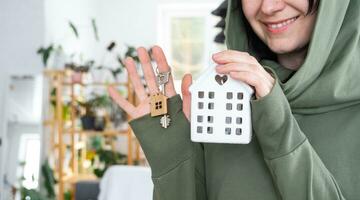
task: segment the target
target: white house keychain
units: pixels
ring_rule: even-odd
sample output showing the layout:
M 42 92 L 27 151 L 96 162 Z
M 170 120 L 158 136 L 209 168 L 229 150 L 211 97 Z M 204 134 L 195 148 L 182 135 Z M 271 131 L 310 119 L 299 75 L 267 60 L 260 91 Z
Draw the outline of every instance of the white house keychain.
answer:
M 215 70 L 215 66 L 211 66 L 190 86 L 191 98 L 191 140 L 195 142 L 216 143 L 248 144 L 251 141 L 252 135 L 250 99 L 254 92 L 250 86 L 242 82 L 233 79 L 226 75 L 217 74 Z

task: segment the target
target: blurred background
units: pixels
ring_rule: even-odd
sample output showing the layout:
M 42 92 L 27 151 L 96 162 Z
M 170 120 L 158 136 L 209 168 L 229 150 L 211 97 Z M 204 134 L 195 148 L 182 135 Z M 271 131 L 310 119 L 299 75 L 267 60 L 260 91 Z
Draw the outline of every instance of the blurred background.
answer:
M 195 80 L 203 70 L 212 65 L 211 54 L 225 49 L 223 30 L 225 26 L 226 1 L 220 0 L 45 0 L 0 0 L 0 141 L 0 200 L 25 199 L 47 200 L 64 199 L 88 200 L 92 199 L 111 200 L 152 199 L 151 173 L 144 155 L 136 139 L 128 125 L 129 116 L 111 101 L 106 91 L 107 85 L 115 85 L 121 94 L 136 105 L 137 100 L 124 68 L 123 59 L 129 56 L 138 61 L 135 49 L 141 45 L 150 50 L 154 44 L 162 47 L 172 68 L 177 90 L 180 91 L 180 80 L 185 73 L 191 73 Z

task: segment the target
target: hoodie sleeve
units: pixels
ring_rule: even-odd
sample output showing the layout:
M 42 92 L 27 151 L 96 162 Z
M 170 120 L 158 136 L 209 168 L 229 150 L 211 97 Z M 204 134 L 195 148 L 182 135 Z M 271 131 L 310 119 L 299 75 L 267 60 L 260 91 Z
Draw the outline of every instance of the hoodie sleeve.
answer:
M 276 78 L 276 82 L 271 92 L 266 96 L 260 99 L 251 101 L 252 113 L 253 129 L 262 149 L 266 162 L 271 173 L 275 184 L 283 200 L 316 200 L 320 199 L 335 200 L 345 199 L 342 194 L 336 181 L 332 175 L 328 170 L 315 151 L 300 128 L 296 120 L 292 114 L 290 106 L 287 99 L 282 90 L 278 82 L 278 78 Z
M 152 171 L 152 178 L 154 185 L 154 199 L 157 200 L 206 200 L 206 193 L 205 188 L 203 146 L 199 143 L 193 143 L 190 139 L 190 124 L 186 118 L 182 111 L 182 100 L 178 94 L 168 100 L 169 112 L 171 119 L 171 125 L 166 129 L 162 128 L 159 122 L 161 117 L 151 117 L 148 115 L 132 120 L 130 124 L 143 149 Z

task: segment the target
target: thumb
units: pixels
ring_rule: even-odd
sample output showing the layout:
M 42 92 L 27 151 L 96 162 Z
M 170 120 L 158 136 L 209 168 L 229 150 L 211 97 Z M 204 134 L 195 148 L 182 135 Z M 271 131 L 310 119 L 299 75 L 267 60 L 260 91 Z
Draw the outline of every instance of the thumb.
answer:
M 192 76 L 189 74 L 187 74 L 183 76 L 181 88 L 183 99 L 183 112 L 188 120 L 190 120 L 191 102 L 191 94 L 189 90 L 189 88 L 192 83 Z

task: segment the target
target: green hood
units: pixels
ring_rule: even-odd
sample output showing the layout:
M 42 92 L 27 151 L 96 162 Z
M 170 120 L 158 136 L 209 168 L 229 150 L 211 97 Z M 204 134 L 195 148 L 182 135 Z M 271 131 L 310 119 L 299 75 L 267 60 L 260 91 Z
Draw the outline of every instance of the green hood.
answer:
M 279 82 L 289 102 L 294 113 L 303 114 L 310 114 L 321 113 L 339 109 L 360 103 L 360 43 L 359 39 L 360 31 L 360 0 L 320 0 L 316 25 L 313 34 L 306 59 L 304 63 L 295 73 L 281 66 L 277 63 L 273 61 L 264 59 L 259 61 L 263 65 L 272 68 L 281 81 Z M 248 41 L 244 27 L 244 18 L 242 14 L 241 5 L 241 0 L 229 0 L 226 22 L 226 28 L 225 32 L 227 48 L 235 50 L 246 51 L 255 56 L 257 53 L 249 49 Z

